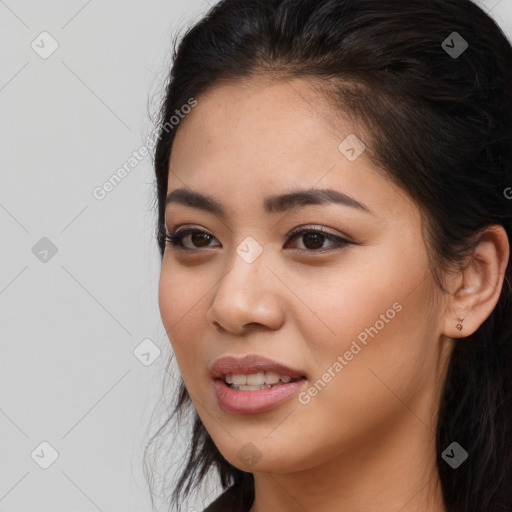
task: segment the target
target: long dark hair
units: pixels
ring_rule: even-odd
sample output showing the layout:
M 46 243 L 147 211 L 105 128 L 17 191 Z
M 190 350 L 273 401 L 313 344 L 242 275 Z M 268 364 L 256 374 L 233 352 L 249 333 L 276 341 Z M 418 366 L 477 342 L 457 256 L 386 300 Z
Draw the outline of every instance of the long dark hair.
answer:
M 474 248 L 475 234 L 491 224 L 503 225 L 510 241 L 512 236 L 512 66 L 512 46 L 496 23 L 470 0 L 223 0 L 214 6 L 174 44 L 173 63 L 158 120 L 159 136 L 154 155 L 158 212 L 157 237 L 162 258 L 164 251 L 164 211 L 168 180 L 168 164 L 177 127 L 169 127 L 169 119 L 193 98 L 200 102 L 200 97 L 211 85 L 240 78 L 266 77 L 280 80 L 301 77 L 318 87 L 318 92 L 332 102 L 333 110 L 349 116 L 364 128 L 368 156 L 416 201 L 427 222 L 428 248 L 434 276 L 440 270 L 459 265 Z M 512 301 L 511 280 L 512 264 L 509 260 L 500 299 L 493 312 L 474 334 L 456 342 L 443 390 L 436 431 L 437 462 L 447 512 L 510 512 L 512 508 Z M 195 410 L 190 447 L 171 499 L 178 505 L 192 490 L 197 490 L 211 468 L 218 473 L 223 488 L 233 487 L 238 509 L 248 509 L 254 498 L 254 476 L 235 468 L 220 454 Z M 441 452 L 455 440 L 470 454 L 466 462 L 454 470 L 441 458 Z M 193 407 L 182 379 L 173 415 Z M 172 414 L 155 434 L 147 447 L 171 425 Z M 442 279 L 435 277 L 443 292 Z

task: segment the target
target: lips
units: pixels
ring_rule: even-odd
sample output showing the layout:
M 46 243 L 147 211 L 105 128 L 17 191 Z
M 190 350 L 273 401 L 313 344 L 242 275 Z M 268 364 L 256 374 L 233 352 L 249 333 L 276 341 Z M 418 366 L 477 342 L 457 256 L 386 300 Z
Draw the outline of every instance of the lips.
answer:
M 255 355 L 248 355 L 244 357 L 227 356 L 216 360 L 210 369 L 214 392 L 219 406 L 227 413 L 234 414 L 257 414 L 272 410 L 287 402 L 305 386 L 306 378 L 304 372 L 287 366 L 267 358 Z
M 289 376 L 293 379 L 306 378 L 304 372 L 284 365 L 267 358 L 255 355 L 249 355 L 239 358 L 229 356 L 223 357 L 216 360 L 210 369 L 210 376 L 214 379 L 225 379 L 225 375 L 247 375 L 262 372 L 273 372 L 277 374 Z

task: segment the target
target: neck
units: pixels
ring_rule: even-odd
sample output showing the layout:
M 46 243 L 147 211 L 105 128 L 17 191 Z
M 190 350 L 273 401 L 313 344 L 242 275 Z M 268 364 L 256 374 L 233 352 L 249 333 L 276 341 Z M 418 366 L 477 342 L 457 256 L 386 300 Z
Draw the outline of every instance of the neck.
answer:
M 381 430 L 375 439 L 365 440 L 360 444 L 338 454 L 313 467 L 290 473 L 254 473 L 255 485 L 255 500 L 249 512 L 266 512 L 272 510 L 283 512 L 303 512 L 307 511 L 324 512 L 354 512 L 363 510 L 367 512 L 381 512 L 385 510 L 396 510 L 402 512 L 445 512 L 436 461 L 435 432 L 408 411 L 399 426 L 390 426 L 388 434 Z

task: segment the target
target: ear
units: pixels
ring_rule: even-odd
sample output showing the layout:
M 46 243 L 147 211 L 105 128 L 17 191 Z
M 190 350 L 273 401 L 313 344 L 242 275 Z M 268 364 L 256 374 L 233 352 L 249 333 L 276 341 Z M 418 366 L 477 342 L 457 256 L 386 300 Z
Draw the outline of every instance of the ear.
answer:
M 491 314 L 497 303 L 502 289 L 504 277 L 509 258 L 510 246 L 506 232 L 501 225 L 493 225 L 488 227 L 479 235 L 476 248 L 470 260 L 460 272 L 450 278 L 448 306 L 446 309 L 442 334 L 452 338 L 466 337 L 474 333 Z M 462 323 L 462 330 L 457 329 L 458 323 Z M 463 322 L 459 322 L 459 318 L 463 318 Z

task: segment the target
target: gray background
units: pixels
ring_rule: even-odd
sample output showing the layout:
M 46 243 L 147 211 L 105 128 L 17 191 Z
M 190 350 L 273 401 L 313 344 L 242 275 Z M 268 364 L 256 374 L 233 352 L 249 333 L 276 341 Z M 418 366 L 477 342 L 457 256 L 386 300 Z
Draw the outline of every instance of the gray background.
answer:
M 159 260 L 154 234 L 153 177 L 150 156 L 132 166 L 128 175 L 100 201 L 92 192 L 108 180 L 147 140 L 153 128 L 150 116 L 158 105 L 171 59 L 171 37 L 179 27 L 187 27 L 210 6 L 205 0 L 152 0 L 148 2 L 103 0 L 29 1 L 0 0 L 0 89 L 1 141 L 0 228 L 2 235 L 0 269 L 0 512 L 150 511 L 149 497 L 142 471 L 142 449 L 164 416 L 155 412 L 164 378 L 172 391 L 173 378 L 165 373 L 165 363 L 171 351 L 159 314 L 157 297 Z M 512 0 L 492 0 L 478 2 L 495 17 L 512 39 Z M 198 496 L 192 506 L 199 508 L 212 500 L 218 488 L 210 482 L 211 495 Z M 59 45 L 52 55 L 43 58 L 54 43 L 41 32 L 48 32 Z M 59 455 L 46 470 L 40 466 L 52 461 L 52 449 L 42 443 L 47 442 Z

